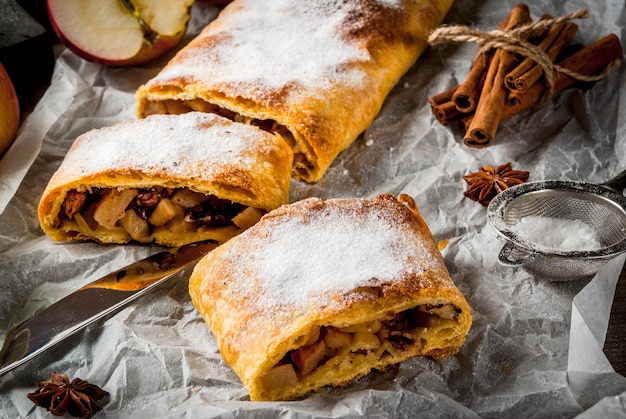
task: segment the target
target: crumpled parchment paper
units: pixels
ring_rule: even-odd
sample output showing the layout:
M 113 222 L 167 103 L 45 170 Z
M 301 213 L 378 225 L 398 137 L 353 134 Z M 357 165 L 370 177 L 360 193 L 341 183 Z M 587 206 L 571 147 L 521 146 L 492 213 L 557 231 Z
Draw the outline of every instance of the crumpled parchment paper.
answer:
M 293 402 L 251 403 L 239 380 L 221 358 L 212 335 L 192 305 L 186 289 L 190 268 L 125 308 L 78 333 L 0 379 L 0 417 L 45 417 L 49 414 L 25 398 L 39 380 L 48 380 L 51 370 L 100 385 L 111 394 L 99 415 L 115 417 L 229 417 L 253 414 L 263 417 L 409 417 L 419 414 L 430 417 L 595 417 L 606 414 L 626 415 L 626 379 L 615 372 L 602 353 L 614 288 L 626 257 L 616 258 L 591 281 L 550 282 L 519 269 L 505 268 L 496 262 L 502 242 L 486 220 L 486 208 L 462 196 L 466 186 L 461 176 L 484 166 L 512 162 L 514 169 L 530 170 L 531 180 L 558 179 L 602 183 L 626 168 L 626 77 L 623 65 L 589 89 L 571 89 L 558 94 L 545 107 L 519 115 L 501 124 L 492 146 L 480 150 L 464 147 L 459 128 L 441 126 L 431 114 L 427 98 L 463 81 L 478 47 L 471 44 L 451 44 L 428 49 L 394 89 L 374 123 L 349 149 L 342 153 L 319 184 L 292 183 L 292 201 L 308 197 L 372 197 L 379 193 L 407 193 L 414 196 L 436 239 L 449 241 L 442 252 L 452 277 L 473 308 L 474 324 L 459 354 L 440 361 L 419 357 L 386 372 L 375 372 L 346 387 Z M 117 69 L 86 62 L 65 49 L 58 58 L 51 86 L 26 121 L 14 146 L 0 163 L 0 329 L 2 336 L 12 327 L 81 286 L 158 250 L 150 246 L 106 246 L 93 243 L 54 244 L 40 231 L 35 211 L 44 188 L 74 139 L 87 130 L 135 118 L 133 91 L 165 65 L 167 58 L 143 68 Z M 579 22 L 577 41 L 586 45 L 610 33 L 623 34 L 626 20 L 623 1 L 593 2 L 574 0 L 557 4 L 539 0 L 529 5 L 535 19 L 547 12 L 557 16 L 588 7 L 591 17 Z M 456 0 L 445 23 L 469 25 L 491 31 L 516 3 L 510 0 Z M 198 2 L 195 6 L 187 41 L 217 14 L 217 9 Z

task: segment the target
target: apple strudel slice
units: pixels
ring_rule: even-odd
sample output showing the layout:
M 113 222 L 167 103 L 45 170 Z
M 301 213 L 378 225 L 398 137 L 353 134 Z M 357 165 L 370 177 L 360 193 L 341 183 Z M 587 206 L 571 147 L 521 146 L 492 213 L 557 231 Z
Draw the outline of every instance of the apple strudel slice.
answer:
M 223 358 L 233 369 L 247 389 L 252 400 L 285 400 L 298 398 L 329 385 L 344 385 L 374 369 L 381 370 L 416 356 L 446 357 L 457 352 L 464 341 L 472 321 L 469 304 L 451 279 L 432 235 L 411 197 L 403 194 L 397 197 L 385 194 L 372 199 L 308 199 L 284 206 L 265 215 L 257 224 L 204 257 L 194 268 L 189 284 L 192 301 L 212 330 Z
M 348 0 L 339 2 L 310 0 L 275 0 L 268 2 L 253 0 L 234 0 L 195 38 L 178 52 L 160 72 L 136 91 L 138 117 L 159 113 L 179 114 L 191 110 L 217 113 L 243 123 L 255 124 L 284 138 L 294 149 L 293 177 L 314 183 L 319 180 L 340 152 L 349 147 L 371 123 L 380 110 L 387 95 L 426 47 L 428 35 L 443 19 L 454 0 Z
M 121 123 L 108 127 L 91 130 L 77 138 L 47 185 L 39 204 L 38 213 L 42 230 L 56 241 L 93 240 L 104 243 L 151 242 L 167 246 L 176 246 L 206 240 L 222 243 L 256 222 L 266 212 L 288 202 L 292 150 L 276 137 L 255 127 L 238 124 L 214 114 L 192 112 L 184 115 L 155 115 L 145 119 Z

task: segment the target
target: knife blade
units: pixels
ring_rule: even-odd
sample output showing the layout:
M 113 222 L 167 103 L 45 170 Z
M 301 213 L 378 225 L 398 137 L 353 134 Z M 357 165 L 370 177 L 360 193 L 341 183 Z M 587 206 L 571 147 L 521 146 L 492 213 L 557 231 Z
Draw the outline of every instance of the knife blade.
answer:
M 192 265 L 217 246 L 216 242 L 201 242 L 166 250 L 131 264 L 82 287 L 26 320 L 7 333 L 0 355 L 0 375 L 7 373 L 99 319 L 121 308 L 173 276 L 183 269 Z

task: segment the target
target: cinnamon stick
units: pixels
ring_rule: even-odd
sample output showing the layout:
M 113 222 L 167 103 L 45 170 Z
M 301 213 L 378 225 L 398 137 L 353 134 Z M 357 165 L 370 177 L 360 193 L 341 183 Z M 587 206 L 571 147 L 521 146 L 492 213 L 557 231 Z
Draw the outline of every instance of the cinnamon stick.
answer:
M 452 100 L 453 94 L 457 90 L 457 86 L 456 86 L 429 98 L 428 100 L 431 106 L 431 110 L 436 119 L 443 125 L 445 125 L 460 118 L 462 113 L 459 111 Z
M 515 64 L 515 56 L 502 49 L 498 49 L 494 53 L 490 63 L 478 103 L 473 117 L 464 138 L 464 142 L 467 146 L 480 148 L 491 145 L 501 119 L 506 97 L 507 90 L 504 84 L 504 78 L 511 70 Z M 521 2 L 513 11 L 508 21 L 505 30 L 509 30 L 531 21 L 529 7 Z
M 458 111 L 464 113 L 472 112 L 476 108 L 485 79 L 486 73 L 492 54 L 491 52 L 484 52 L 477 56 L 467 77 L 463 83 L 456 90 L 452 98 L 453 101 Z
M 470 113 L 469 114 L 465 114 L 461 119 L 461 127 L 463 132 L 466 133 L 469 128 L 470 125 L 474 114 Z
M 482 88 L 484 84 L 487 69 L 493 53 L 492 51 L 480 52 L 475 59 L 469 72 L 465 80 L 458 87 L 452 98 L 458 110 L 463 113 L 468 113 L 474 111 L 478 102 Z M 515 16 L 520 13 L 526 13 L 526 9 L 530 13 L 527 5 L 520 3 L 513 8 L 512 10 L 498 26 L 498 30 L 506 30 L 512 17 L 515 19 Z
M 543 38 L 546 34 L 549 28 L 548 26 L 537 26 L 536 28 L 532 30 L 529 34 L 529 38 L 531 39 L 535 39 L 535 40 Z M 550 14 L 545 14 L 540 17 L 539 21 L 544 21 L 555 18 L 554 17 L 554 16 Z M 534 41 L 533 43 L 538 43 L 538 41 Z
M 558 55 L 565 47 L 571 43 L 578 30 L 578 26 L 571 22 L 565 22 L 552 25 L 543 39 L 537 46 L 545 52 L 548 57 L 553 62 Z M 543 69 L 536 61 L 529 57 L 527 57 L 505 77 L 505 84 L 509 90 L 520 93 L 525 91 L 543 75 Z
M 557 63 L 561 67 L 582 75 L 592 75 L 600 73 L 610 64 L 617 60 L 621 59 L 623 55 L 623 51 L 621 43 L 618 37 L 614 34 L 609 34 Z M 535 106 L 543 95 L 545 91 L 546 87 L 543 83 L 534 83 L 527 91 L 522 94 L 516 96 L 510 95 L 502 114 L 502 121 L 516 115 Z M 560 72 L 556 72 L 554 88 L 556 92 L 563 90 L 580 81 Z

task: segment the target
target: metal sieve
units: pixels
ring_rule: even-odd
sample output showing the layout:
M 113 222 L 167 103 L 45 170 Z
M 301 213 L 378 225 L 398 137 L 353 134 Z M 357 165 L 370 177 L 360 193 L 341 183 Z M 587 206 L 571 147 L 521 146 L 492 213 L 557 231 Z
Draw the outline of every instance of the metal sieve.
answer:
M 623 193 L 626 183 L 626 169 L 614 178 L 599 185 L 581 182 L 553 180 L 530 182 L 508 188 L 500 193 L 489 203 L 487 216 L 490 223 L 506 241 L 498 256 L 498 260 L 502 265 L 510 267 L 521 267 L 534 274 L 552 281 L 565 281 L 592 277 L 611 259 L 626 251 L 626 198 Z M 517 226 L 519 221 L 530 216 L 554 218 L 556 222 L 583 222 L 594 231 L 599 246 L 582 250 L 575 250 L 551 247 L 536 238 L 521 234 Z M 546 231 L 546 236 L 552 232 Z

